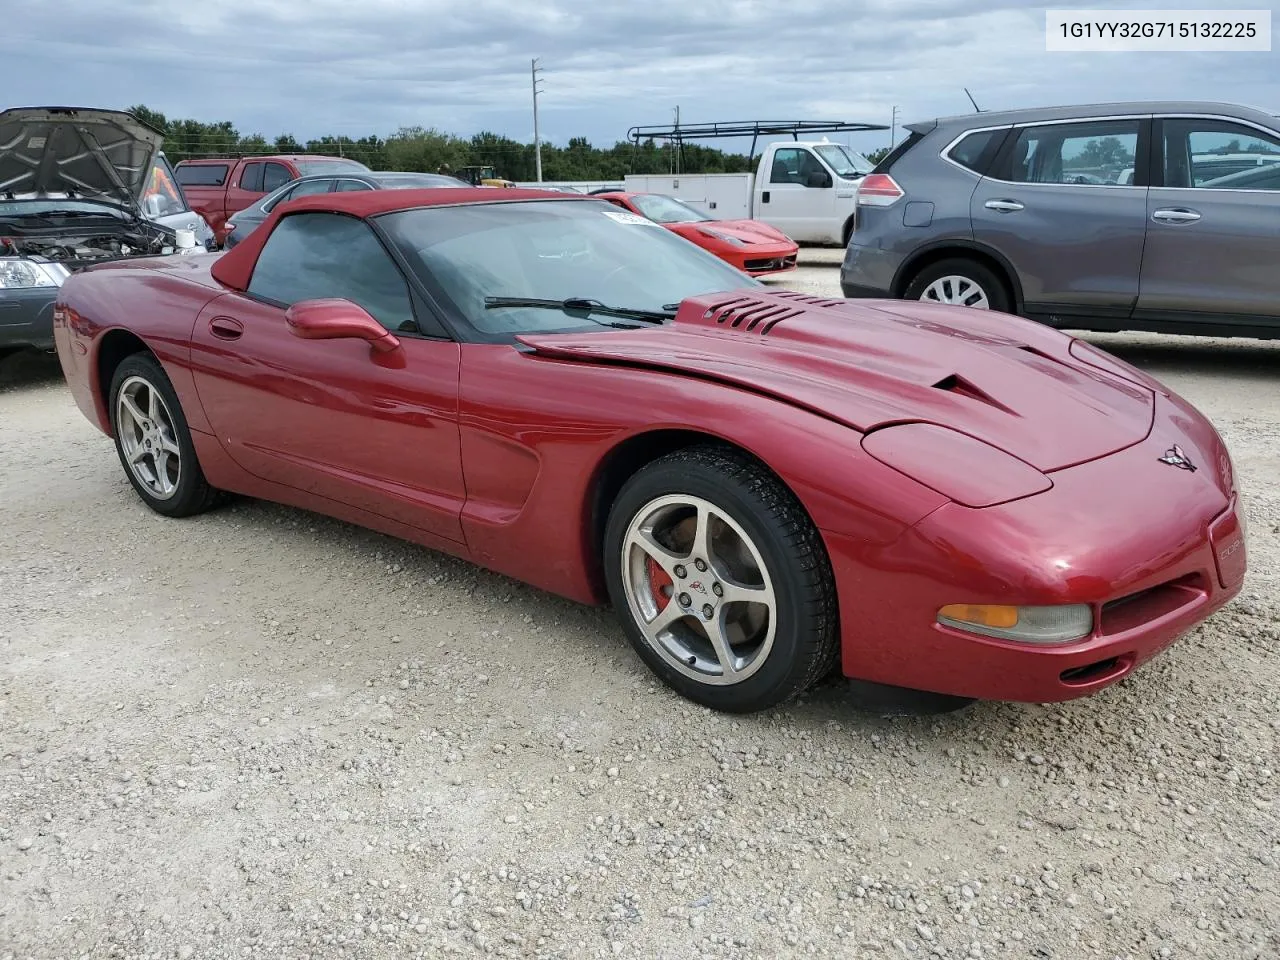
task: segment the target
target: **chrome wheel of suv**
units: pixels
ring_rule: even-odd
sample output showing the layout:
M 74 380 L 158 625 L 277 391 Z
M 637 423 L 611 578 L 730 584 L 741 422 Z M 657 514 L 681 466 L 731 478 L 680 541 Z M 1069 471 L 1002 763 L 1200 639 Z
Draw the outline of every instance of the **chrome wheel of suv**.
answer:
M 1010 313 L 1013 307 L 1006 278 L 999 277 L 988 266 L 974 258 L 952 257 L 928 265 L 913 275 L 903 294 L 904 299 Z

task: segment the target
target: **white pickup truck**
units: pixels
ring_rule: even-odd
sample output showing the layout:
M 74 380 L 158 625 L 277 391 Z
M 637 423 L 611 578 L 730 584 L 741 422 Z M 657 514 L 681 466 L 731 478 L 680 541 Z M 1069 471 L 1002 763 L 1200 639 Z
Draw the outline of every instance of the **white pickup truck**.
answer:
M 756 173 L 673 175 L 626 175 L 623 185 L 628 192 L 648 192 L 674 197 L 718 219 L 756 219 L 777 228 L 799 243 L 847 245 L 855 207 L 858 181 L 874 168 L 864 156 L 841 144 L 823 141 L 781 141 L 765 146 Z

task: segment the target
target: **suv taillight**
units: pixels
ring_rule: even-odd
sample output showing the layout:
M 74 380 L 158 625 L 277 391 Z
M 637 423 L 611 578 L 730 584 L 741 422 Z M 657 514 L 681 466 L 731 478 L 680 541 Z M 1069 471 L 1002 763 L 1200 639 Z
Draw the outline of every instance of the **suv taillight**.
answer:
M 862 178 L 857 191 L 857 205 L 890 206 L 905 194 L 889 174 L 880 174 L 872 173 Z

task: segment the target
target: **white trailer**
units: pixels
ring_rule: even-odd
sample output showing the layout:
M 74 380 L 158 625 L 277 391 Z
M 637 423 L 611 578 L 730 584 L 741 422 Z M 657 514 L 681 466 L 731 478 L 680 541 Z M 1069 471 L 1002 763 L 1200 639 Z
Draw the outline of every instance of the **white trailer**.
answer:
M 825 140 L 815 141 L 777 142 L 765 146 L 755 173 L 684 175 L 627 175 L 624 182 L 627 191 L 657 193 L 679 199 L 718 219 L 755 219 L 772 225 L 799 243 L 847 245 L 855 209 L 858 181 L 874 168 L 868 160 L 845 146 Z
M 859 181 L 873 170 L 873 165 L 859 153 L 824 136 L 813 140 L 814 135 L 838 132 L 888 131 L 888 126 L 840 121 L 754 121 L 631 128 L 628 137 L 634 144 L 666 142 L 677 147 L 686 140 L 751 138 L 750 157 L 763 137 L 773 139 L 764 145 L 755 173 L 714 174 L 628 175 L 624 181 L 627 191 L 656 193 L 679 199 L 717 219 L 754 219 L 767 223 L 800 243 L 847 245 L 852 226 Z
M 726 174 L 660 175 L 627 175 L 624 180 L 624 189 L 629 192 L 654 193 L 672 197 L 688 204 L 714 218 L 722 220 L 751 219 L 751 196 L 753 175 L 749 173 L 730 173 Z

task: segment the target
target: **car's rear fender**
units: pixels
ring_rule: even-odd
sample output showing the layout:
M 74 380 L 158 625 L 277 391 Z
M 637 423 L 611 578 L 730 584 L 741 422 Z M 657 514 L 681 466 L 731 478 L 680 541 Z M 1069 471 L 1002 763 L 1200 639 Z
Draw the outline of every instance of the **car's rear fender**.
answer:
M 190 338 L 196 316 L 203 306 L 221 294 L 217 290 L 166 272 L 117 261 L 102 268 L 90 268 L 72 275 L 60 289 L 55 317 L 55 341 L 69 387 L 79 408 L 104 434 L 112 435 L 106 397 L 115 367 L 126 356 L 141 347 L 156 356 L 172 382 L 191 429 L 209 433 L 210 428 L 197 397 L 190 368 Z

